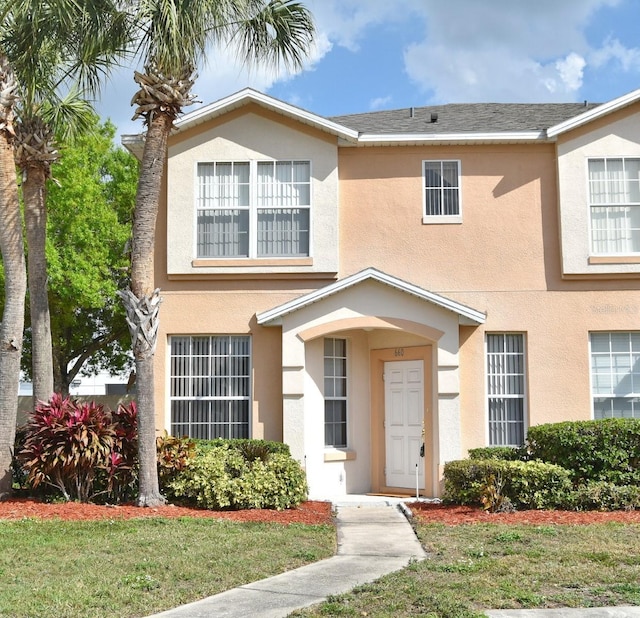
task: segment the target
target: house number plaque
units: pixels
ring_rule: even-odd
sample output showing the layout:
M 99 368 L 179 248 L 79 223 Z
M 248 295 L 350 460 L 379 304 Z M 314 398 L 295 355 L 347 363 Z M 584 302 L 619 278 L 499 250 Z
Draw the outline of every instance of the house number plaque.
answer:
M 404 348 L 395 348 L 394 351 L 394 356 L 397 357 L 403 357 L 404 355 Z

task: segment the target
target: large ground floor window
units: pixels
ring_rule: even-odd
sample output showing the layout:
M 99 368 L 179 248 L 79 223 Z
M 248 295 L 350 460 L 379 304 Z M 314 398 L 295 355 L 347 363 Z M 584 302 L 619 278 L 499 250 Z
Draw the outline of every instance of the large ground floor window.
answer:
M 590 334 L 591 352 L 591 373 L 593 413 L 595 419 L 614 417 L 629 418 L 640 418 L 640 332 L 598 332 Z
M 489 444 L 493 446 L 519 446 L 524 443 L 525 423 L 525 380 L 524 335 L 516 333 L 487 334 L 486 345 L 487 381 L 489 428 Z
M 217 335 L 213 336 L 171 336 L 170 341 L 170 382 L 171 434 L 175 436 L 187 436 L 198 439 L 227 438 L 249 438 L 251 386 L 250 377 L 251 365 L 250 336 L 239 336 Z

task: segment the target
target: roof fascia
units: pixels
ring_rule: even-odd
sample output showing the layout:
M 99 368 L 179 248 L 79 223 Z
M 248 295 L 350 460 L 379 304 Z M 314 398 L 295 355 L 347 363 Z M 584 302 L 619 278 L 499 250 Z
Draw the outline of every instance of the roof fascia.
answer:
M 467 142 L 491 142 L 495 143 L 508 142 L 533 142 L 546 140 L 546 133 L 542 131 L 525 131 L 521 132 L 473 133 L 444 133 L 440 134 L 424 133 L 409 133 L 387 134 L 362 133 L 358 139 L 358 144 L 372 145 L 376 144 L 403 143 L 413 143 L 417 142 L 428 143 Z
M 551 127 L 547 131 L 548 138 L 552 138 L 581 126 L 608 114 L 616 111 L 634 103 L 640 100 L 640 88 L 615 99 Z
M 461 323 L 475 325 L 485 323 L 486 315 L 481 312 L 442 296 L 435 294 L 373 268 L 369 268 L 337 281 L 322 288 L 303 295 L 272 309 L 257 314 L 257 323 L 261 325 L 274 325 L 279 324 L 282 317 L 351 287 L 361 282 L 368 280 L 378 281 L 432 303 L 458 314 L 461 319 Z
M 274 98 L 250 88 L 247 88 L 187 114 L 175 122 L 175 128 L 178 133 L 211 118 L 219 116 L 233 109 L 251 102 L 272 110 L 291 118 L 317 127 L 349 141 L 355 141 L 358 137 L 358 132 L 300 108 Z

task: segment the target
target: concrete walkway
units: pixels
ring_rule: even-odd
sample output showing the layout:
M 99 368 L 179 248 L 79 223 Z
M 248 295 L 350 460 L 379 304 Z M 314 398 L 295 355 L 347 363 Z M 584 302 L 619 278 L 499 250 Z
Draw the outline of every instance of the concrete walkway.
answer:
M 336 556 L 263 580 L 242 586 L 202 600 L 154 615 L 155 618 L 242 618 L 257 616 L 264 618 L 283 618 L 296 609 L 321 602 L 328 596 L 347 592 L 359 585 L 373 581 L 386 574 L 403 568 L 413 559 L 422 560 L 426 555 L 398 504 L 399 500 L 366 497 L 361 503 L 353 500 L 336 503 L 338 551 Z
M 403 512 L 404 506 L 402 499 L 371 496 L 348 496 L 331 499 L 337 512 L 337 527 L 338 549 L 336 556 L 266 579 L 230 590 L 211 597 L 154 615 L 147 618 L 245 618 L 249 617 L 272 618 L 286 617 L 294 610 L 321 602 L 329 596 L 348 592 L 358 585 L 371 582 L 386 574 L 404 568 L 412 559 L 423 560 L 426 556 Z M 640 606 L 625 607 L 506 610 L 483 610 L 488 618 L 640 618 Z

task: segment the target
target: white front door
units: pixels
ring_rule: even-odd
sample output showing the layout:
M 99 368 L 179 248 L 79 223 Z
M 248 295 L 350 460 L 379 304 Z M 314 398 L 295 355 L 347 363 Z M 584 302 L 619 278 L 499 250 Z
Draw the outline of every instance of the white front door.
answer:
M 406 488 L 424 488 L 424 460 L 420 455 L 423 439 L 422 435 L 424 418 L 424 375 L 423 360 L 384 362 L 385 398 L 385 436 L 386 456 L 385 473 L 387 486 Z

